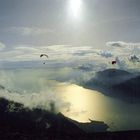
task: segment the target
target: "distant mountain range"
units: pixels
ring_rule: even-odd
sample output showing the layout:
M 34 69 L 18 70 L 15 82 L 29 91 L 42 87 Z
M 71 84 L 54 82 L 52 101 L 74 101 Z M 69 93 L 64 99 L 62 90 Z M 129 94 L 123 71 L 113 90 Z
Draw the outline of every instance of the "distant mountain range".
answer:
M 118 93 L 124 96 L 125 98 L 125 96 L 132 97 L 132 100 L 136 100 L 136 99 L 140 100 L 140 74 L 139 76 L 132 78 L 126 81 L 119 84 L 114 85 L 112 86 L 112 90 L 116 92 L 114 93 Z
M 86 88 L 93 89 L 99 91 L 104 94 L 108 96 L 115 97 L 123 100 L 126 101 L 134 103 L 136 102 L 140 102 L 140 75 L 138 74 L 130 73 L 126 71 L 122 70 L 114 69 L 106 69 L 108 70 L 101 71 L 96 73 L 95 77 L 83 84 L 84 87 Z

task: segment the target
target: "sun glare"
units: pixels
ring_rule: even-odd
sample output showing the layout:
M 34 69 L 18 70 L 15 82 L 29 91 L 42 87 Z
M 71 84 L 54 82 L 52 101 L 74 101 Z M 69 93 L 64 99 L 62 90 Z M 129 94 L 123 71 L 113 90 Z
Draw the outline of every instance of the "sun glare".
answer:
M 82 1 L 80 0 L 70 0 L 69 7 L 70 5 L 70 11 L 69 11 L 71 15 L 72 13 L 72 16 L 76 17 L 80 16 L 81 10 Z

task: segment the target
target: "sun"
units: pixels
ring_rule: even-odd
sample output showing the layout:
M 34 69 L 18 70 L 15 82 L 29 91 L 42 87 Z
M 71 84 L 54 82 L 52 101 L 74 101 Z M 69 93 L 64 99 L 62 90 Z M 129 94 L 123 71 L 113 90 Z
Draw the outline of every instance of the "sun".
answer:
M 81 12 L 82 0 L 70 0 L 69 3 L 69 11 L 70 9 L 69 13 L 74 17 L 79 17 Z

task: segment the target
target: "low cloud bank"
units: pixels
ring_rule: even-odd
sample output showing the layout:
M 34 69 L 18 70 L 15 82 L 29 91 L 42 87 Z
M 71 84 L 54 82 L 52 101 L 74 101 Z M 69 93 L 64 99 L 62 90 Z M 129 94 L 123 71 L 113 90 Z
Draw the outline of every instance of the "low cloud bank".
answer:
M 114 56 L 113 55 L 110 51 L 104 50 L 101 51 L 97 54 L 107 58 Z

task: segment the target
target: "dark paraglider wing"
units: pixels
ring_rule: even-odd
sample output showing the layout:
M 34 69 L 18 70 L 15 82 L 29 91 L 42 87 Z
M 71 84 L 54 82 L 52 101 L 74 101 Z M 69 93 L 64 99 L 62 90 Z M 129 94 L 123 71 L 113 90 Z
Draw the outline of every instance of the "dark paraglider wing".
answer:
M 48 59 L 48 55 L 46 54 L 41 54 L 40 57 L 46 56 Z
M 112 61 L 112 65 L 116 64 L 116 61 Z
M 42 54 L 39 56 L 42 57 L 44 55 Z

